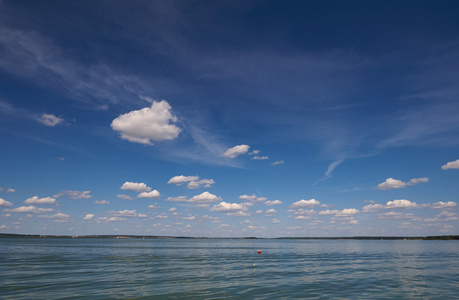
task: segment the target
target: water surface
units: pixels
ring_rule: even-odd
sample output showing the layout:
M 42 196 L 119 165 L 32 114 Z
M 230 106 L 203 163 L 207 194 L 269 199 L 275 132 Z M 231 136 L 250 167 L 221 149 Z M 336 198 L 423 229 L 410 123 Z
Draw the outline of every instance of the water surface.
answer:
M 339 299 L 459 299 L 459 243 L 455 241 L 319 240 L 170 239 L 95 239 L 5 238 L 0 240 L 0 298 L 5 299 L 278 299 L 282 298 Z M 259 249 L 263 252 L 257 255 Z

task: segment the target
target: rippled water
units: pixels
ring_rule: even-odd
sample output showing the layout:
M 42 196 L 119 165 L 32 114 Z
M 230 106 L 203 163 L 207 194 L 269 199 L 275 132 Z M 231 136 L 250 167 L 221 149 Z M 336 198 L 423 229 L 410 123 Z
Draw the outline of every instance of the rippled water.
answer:
M 459 243 L 455 241 L 382 241 L 340 240 L 238 240 L 176 239 L 172 240 L 102 239 L 0 239 L 0 298 L 5 299 L 210 299 L 278 299 L 282 298 L 363 299 L 441 299 L 459 299 Z M 259 248 L 263 253 L 257 254 Z

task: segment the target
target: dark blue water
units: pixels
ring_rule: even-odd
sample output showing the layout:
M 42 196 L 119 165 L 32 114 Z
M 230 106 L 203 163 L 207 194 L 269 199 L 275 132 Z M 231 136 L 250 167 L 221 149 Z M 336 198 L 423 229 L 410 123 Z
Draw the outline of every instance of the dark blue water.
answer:
M 0 239 L 0 299 L 281 299 L 291 298 L 332 299 L 459 299 L 459 241 L 371 241 L 343 240 L 237 240 L 177 239 L 169 240 L 106 239 Z M 257 254 L 259 248 L 263 253 Z

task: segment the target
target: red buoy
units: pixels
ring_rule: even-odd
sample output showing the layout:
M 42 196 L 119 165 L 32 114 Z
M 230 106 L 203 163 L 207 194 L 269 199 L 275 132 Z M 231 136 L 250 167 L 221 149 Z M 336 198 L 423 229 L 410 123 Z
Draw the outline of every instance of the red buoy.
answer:
M 261 250 L 258 250 L 258 254 L 261 254 Z

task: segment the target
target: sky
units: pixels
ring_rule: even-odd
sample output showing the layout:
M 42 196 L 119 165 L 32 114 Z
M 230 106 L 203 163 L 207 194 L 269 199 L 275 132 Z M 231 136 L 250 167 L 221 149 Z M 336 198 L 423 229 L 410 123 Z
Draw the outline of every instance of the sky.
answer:
M 268 1 L 119 1 L 113 0 L 27 1 L 0 0 L 0 232 L 10 233 L 64 235 L 115 234 L 208 237 L 422 236 L 459 234 L 458 208 L 459 178 L 459 2 L 446 0 L 434 1 Z

